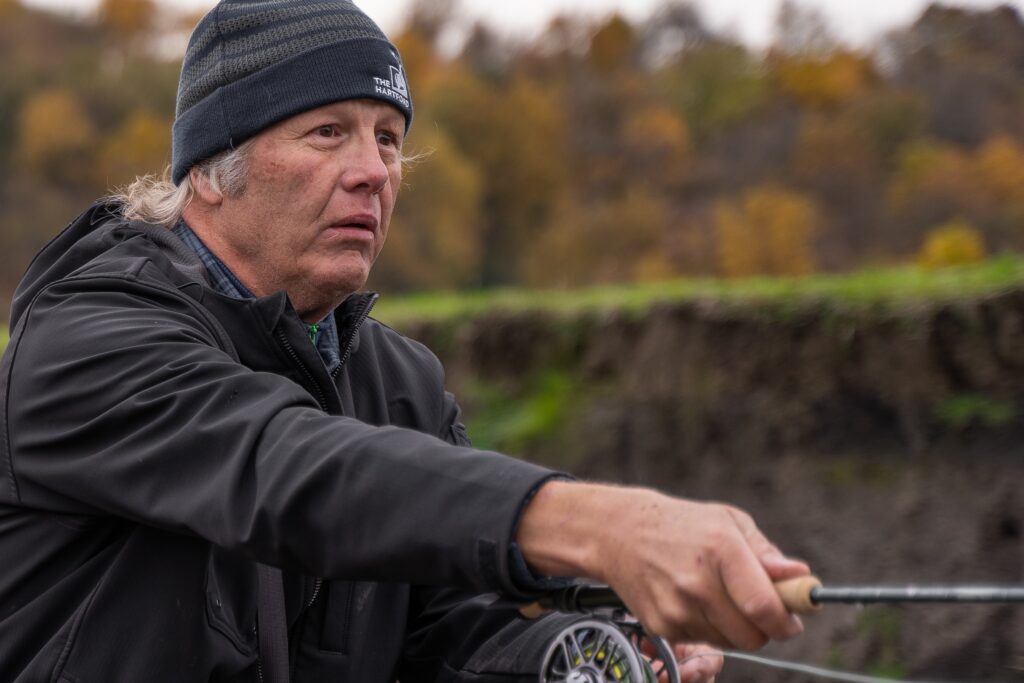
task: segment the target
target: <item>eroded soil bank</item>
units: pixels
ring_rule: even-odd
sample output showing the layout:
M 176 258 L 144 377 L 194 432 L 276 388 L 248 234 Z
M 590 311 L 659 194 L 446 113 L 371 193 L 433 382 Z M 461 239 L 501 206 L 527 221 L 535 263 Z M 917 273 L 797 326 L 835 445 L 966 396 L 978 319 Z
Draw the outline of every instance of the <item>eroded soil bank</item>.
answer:
M 790 553 L 806 558 L 826 583 L 1024 582 L 1024 292 L 1015 291 L 975 300 L 870 308 L 811 302 L 786 306 L 730 305 L 702 302 L 656 306 L 645 314 L 592 314 L 569 318 L 538 314 L 492 315 L 469 321 L 406 326 L 402 330 L 430 345 L 443 358 L 476 442 L 594 478 L 650 484 L 683 496 L 729 501 L 751 511 L 768 534 Z M 829 607 L 808 621 L 805 636 L 767 653 L 875 674 L 947 680 L 1024 681 L 1024 609 L 1020 607 Z M 722 681 L 802 681 L 810 678 L 731 664 Z

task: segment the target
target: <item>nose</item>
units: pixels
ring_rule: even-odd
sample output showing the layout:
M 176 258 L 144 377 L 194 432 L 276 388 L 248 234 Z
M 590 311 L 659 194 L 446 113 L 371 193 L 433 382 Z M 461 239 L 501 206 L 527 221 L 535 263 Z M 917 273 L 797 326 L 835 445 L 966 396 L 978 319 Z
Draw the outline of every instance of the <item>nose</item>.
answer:
M 389 179 L 388 169 L 380 151 L 375 134 L 360 136 L 354 141 L 345 160 L 346 167 L 343 172 L 341 179 L 342 185 L 346 191 L 357 193 L 361 192 L 372 195 L 379 194 L 385 187 Z

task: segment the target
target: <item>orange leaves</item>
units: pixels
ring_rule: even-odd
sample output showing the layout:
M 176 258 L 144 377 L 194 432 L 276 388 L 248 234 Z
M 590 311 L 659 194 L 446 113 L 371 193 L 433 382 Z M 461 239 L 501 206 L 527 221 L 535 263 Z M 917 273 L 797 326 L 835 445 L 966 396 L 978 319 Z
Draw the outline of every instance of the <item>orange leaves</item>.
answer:
M 714 211 L 714 221 L 718 242 L 718 263 L 720 272 L 725 276 L 734 277 L 757 275 L 800 275 L 814 272 L 816 265 L 813 249 L 813 241 L 820 228 L 820 213 L 813 201 L 796 192 L 775 186 L 763 186 L 746 191 L 739 201 L 719 201 Z
M 630 24 L 619 14 L 614 14 L 602 25 L 592 37 L 590 46 L 589 57 L 592 66 L 601 73 L 609 74 L 626 66 L 633 48 L 634 38 L 634 31 Z
M 407 181 L 400 192 L 388 245 L 374 271 L 374 277 L 398 286 L 449 289 L 474 285 L 478 275 L 482 252 L 480 226 L 482 215 L 483 177 L 472 161 L 464 156 L 447 136 L 435 129 L 428 129 L 416 136 L 414 153 L 425 152 L 427 157 L 407 170 Z
M 157 3 L 153 0 L 101 0 L 97 10 L 98 16 L 102 25 L 110 28 L 114 33 L 123 37 L 133 37 L 147 32 L 154 27 L 157 13 Z
M 52 175 L 67 181 L 78 179 L 85 170 L 88 155 L 94 140 L 95 129 L 77 95 L 69 89 L 57 88 L 38 92 L 25 102 L 18 116 L 16 156 L 23 161 L 28 168 L 42 175 Z
M 836 51 L 824 57 L 779 57 L 775 63 L 775 73 L 782 90 L 795 98 L 807 107 L 834 108 L 863 96 L 876 78 L 870 59 L 856 53 Z
M 144 111 L 136 111 L 115 132 L 106 139 L 99 153 L 99 165 L 104 174 L 107 186 L 116 186 L 129 182 L 139 175 L 162 170 L 170 162 L 170 133 L 171 121 L 162 119 Z

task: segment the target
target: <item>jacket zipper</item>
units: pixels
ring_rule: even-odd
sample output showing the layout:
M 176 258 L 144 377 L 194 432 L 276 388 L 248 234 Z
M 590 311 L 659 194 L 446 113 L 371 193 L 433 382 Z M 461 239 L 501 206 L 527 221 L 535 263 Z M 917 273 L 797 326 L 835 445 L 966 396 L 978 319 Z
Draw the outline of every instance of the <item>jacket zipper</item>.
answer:
M 300 368 L 308 383 L 316 389 L 316 399 L 322 410 L 327 411 L 327 399 L 318 383 L 301 360 L 282 329 L 278 326 L 277 333 L 278 339 L 296 366 Z M 377 297 L 373 296 L 360 312 L 352 327 L 352 333 L 349 338 L 338 365 L 330 374 L 335 380 L 352 354 L 358 330 L 365 322 L 376 303 Z M 304 611 L 312 607 L 321 593 L 323 582 L 322 577 L 315 577 L 313 594 L 304 607 Z M 257 675 L 259 683 L 263 683 L 262 659 L 257 657 Z
M 278 339 L 293 361 L 295 365 L 300 368 L 309 385 L 315 388 L 316 393 L 315 397 L 321 409 L 327 413 L 327 398 L 319 384 L 299 357 L 294 348 L 289 341 L 283 329 L 278 326 L 277 331 Z
M 330 374 L 332 379 L 336 379 L 351 355 L 354 347 L 356 336 L 359 329 L 369 316 L 376 303 L 376 296 L 368 301 L 368 303 L 360 313 L 353 326 L 353 331 L 342 354 L 341 359 L 338 365 Z M 313 605 L 320 594 L 323 582 L 321 577 L 315 578 L 313 594 L 305 606 L 305 609 L 309 609 Z
M 349 338 L 338 365 L 331 374 L 332 378 L 336 378 L 352 354 L 357 334 L 359 330 L 369 316 L 377 301 L 377 296 L 373 295 L 368 301 L 360 312 L 352 327 L 352 333 Z

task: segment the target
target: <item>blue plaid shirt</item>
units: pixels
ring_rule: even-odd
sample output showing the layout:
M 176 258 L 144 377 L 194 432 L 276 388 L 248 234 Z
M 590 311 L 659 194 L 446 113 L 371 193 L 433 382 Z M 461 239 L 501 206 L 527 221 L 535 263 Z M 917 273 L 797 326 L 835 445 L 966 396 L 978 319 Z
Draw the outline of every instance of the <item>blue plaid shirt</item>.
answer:
M 182 219 L 172 231 L 188 246 L 194 250 L 207 270 L 212 288 L 221 294 L 236 299 L 252 299 L 257 298 L 237 277 L 202 241 Z M 306 324 L 307 333 L 322 357 L 328 372 L 334 372 L 341 364 L 338 329 L 332 312 L 315 325 Z

